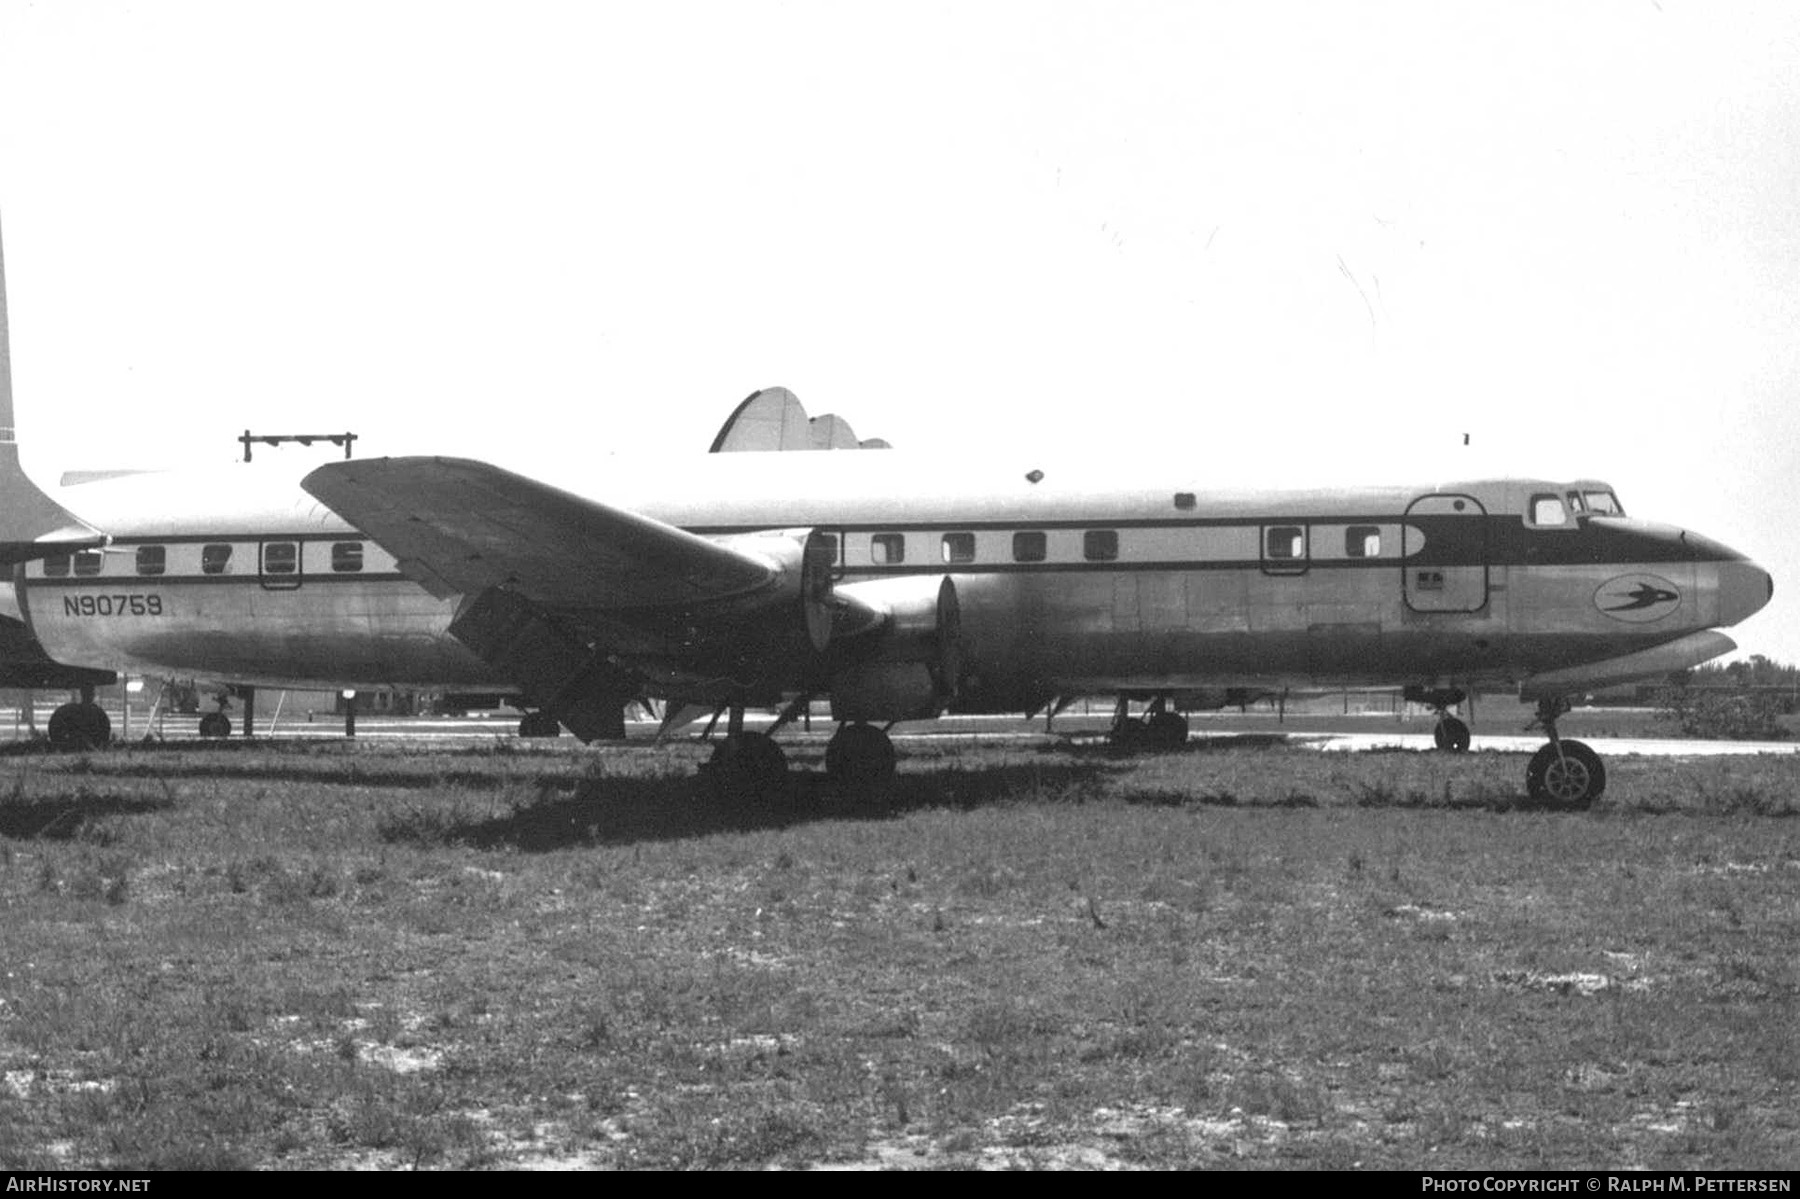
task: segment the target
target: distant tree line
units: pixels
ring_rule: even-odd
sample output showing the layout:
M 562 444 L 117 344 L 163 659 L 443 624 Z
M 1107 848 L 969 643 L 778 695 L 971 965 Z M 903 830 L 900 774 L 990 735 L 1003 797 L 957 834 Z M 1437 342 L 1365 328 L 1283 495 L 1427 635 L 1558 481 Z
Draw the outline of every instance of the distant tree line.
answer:
M 1710 739 L 1771 740 L 1786 738 L 1790 731 L 1779 719 L 1800 712 L 1800 667 L 1778 662 L 1759 654 L 1746 659 L 1722 664 L 1708 663 L 1672 676 L 1666 685 L 1656 689 L 1654 702 L 1684 736 Z

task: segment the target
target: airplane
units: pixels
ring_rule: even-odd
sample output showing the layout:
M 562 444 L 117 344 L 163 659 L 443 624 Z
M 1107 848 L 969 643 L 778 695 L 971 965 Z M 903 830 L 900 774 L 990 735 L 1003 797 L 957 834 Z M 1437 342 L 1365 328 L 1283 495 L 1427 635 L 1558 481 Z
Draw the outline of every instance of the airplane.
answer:
M 610 461 L 563 486 L 468 458 L 404 457 L 339 461 L 298 474 L 284 467 L 101 477 L 40 500 L 34 521 L 0 510 L 0 551 L 13 557 L 19 603 L 34 635 L 58 663 L 268 686 L 434 686 L 518 693 L 539 728 L 554 721 L 586 741 L 622 737 L 625 708 L 649 698 L 666 702 L 666 729 L 709 710 L 729 721 L 708 770 L 723 790 L 767 797 L 783 790 L 787 759 L 772 734 L 821 698 L 841 725 L 827 746 L 826 772 L 851 791 L 894 773 L 891 724 L 953 712 L 1039 713 L 1070 695 L 1226 694 L 1308 687 L 1396 688 L 1445 710 L 1473 689 L 1516 689 L 1548 736 L 1525 771 L 1528 794 L 1555 806 L 1584 807 L 1605 790 L 1605 764 L 1586 744 L 1558 736 L 1557 720 L 1582 692 L 1686 669 L 1736 647 L 1724 632 L 1770 602 L 1772 578 L 1743 555 L 1694 532 L 1628 517 L 1611 486 L 1596 480 L 1496 479 L 1332 489 L 1208 489 L 1186 478 L 1093 482 L 1083 472 L 1001 461 L 944 472 L 938 464 L 816 428 L 790 392 L 770 387 L 739 405 L 710 453 L 672 462 Z M 34 487 L 0 454 L 0 497 Z M 745 729 L 746 708 L 782 707 L 773 731 Z

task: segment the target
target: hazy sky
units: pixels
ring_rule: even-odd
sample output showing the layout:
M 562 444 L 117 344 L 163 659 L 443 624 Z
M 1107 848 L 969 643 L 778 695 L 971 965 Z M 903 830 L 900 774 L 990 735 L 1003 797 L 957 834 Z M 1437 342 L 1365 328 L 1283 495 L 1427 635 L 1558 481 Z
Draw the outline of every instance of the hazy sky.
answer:
M 1686 3 L 804 3 L 67 3 L 0 0 L 0 174 L 20 437 L 32 472 L 231 460 L 239 432 L 358 431 L 358 454 L 454 451 L 516 466 L 703 448 L 738 399 L 772 383 L 905 449 L 987 450 L 1013 461 L 1114 464 L 1151 456 L 1203 487 L 1209 480 L 1442 479 L 1499 473 L 1606 477 L 1634 514 L 1697 528 L 1753 555 L 1776 573 L 1777 601 L 1734 635 L 1744 650 L 1800 662 L 1800 121 L 1800 6 Z

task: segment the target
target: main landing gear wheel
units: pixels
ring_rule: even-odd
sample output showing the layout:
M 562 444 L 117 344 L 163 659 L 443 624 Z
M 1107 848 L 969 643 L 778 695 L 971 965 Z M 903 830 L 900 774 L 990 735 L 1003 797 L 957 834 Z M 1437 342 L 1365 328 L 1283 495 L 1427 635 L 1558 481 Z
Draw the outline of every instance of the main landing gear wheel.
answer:
M 841 726 L 828 743 L 825 760 L 827 775 L 843 795 L 854 800 L 872 799 L 895 777 L 896 755 L 891 740 L 884 731 L 866 723 L 858 722 Z
M 518 735 L 523 738 L 553 738 L 561 735 L 561 724 L 554 716 L 546 712 L 527 712 L 520 722 Z
M 786 756 L 774 740 L 764 733 L 746 732 L 728 736 L 718 744 L 704 770 L 709 786 L 718 797 L 758 804 L 772 803 L 784 797 L 788 785 Z
M 1150 748 L 1161 750 L 1179 749 L 1186 744 L 1190 730 L 1189 721 L 1177 711 L 1162 710 L 1146 716 L 1142 725 L 1144 742 Z
M 198 731 L 201 738 L 218 739 L 228 738 L 233 730 L 230 718 L 223 713 L 215 711 L 203 715 L 199 722 Z
M 1533 800 L 1559 809 L 1578 810 L 1587 808 L 1603 793 L 1606 782 L 1604 765 L 1598 755 L 1582 742 L 1564 739 L 1541 747 L 1531 759 L 1527 771 L 1527 792 Z
M 1455 717 L 1444 715 L 1434 728 L 1434 742 L 1438 750 L 1460 753 L 1468 751 L 1471 741 L 1471 733 L 1466 723 Z
M 110 720 L 105 711 L 93 703 L 70 703 L 58 707 L 51 715 L 48 725 L 48 739 L 55 749 L 99 749 L 109 743 L 111 733 Z

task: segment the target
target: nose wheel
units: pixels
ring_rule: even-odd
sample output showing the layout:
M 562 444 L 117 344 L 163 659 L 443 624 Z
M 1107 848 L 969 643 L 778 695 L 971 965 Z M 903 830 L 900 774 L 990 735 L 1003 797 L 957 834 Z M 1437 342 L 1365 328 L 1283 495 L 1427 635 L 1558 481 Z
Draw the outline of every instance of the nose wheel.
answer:
M 1549 743 L 1537 751 L 1529 762 L 1526 776 L 1527 794 L 1536 802 L 1561 810 L 1582 810 L 1592 805 L 1604 791 L 1606 784 L 1605 767 L 1598 754 L 1583 742 L 1560 738 L 1556 729 L 1556 719 L 1569 710 L 1569 702 L 1560 696 L 1539 701 L 1538 722 L 1549 736 Z

